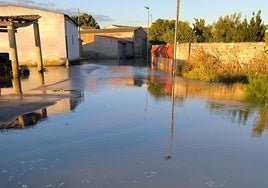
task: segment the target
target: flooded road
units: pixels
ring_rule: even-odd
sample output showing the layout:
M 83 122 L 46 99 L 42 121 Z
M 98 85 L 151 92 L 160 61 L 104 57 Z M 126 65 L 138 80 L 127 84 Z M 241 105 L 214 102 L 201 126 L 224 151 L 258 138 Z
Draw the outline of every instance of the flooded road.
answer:
M 38 75 L 33 68 L 29 77 L 21 81 L 24 97 L 39 96 L 45 94 L 49 97 L 56 97 L 52 95 L 70 94 L 70 97 L 59 98 L 56 102 L 51 102 L 47 107 L 16 117 L 13 121 L 3 123 L 0 134 L 0 177 L 1 187 L 10 188 L 62 187 L 71 188 L 77 187 L 86 188 L 154 188 L 172 187 L 203 188 L 242 188 L 267 188 L 268 160 L 268 137 L 267 133 L 268 117 L 268 106 L 243 102 L 243 91 L 239 85 L 227 86 L 199 82 L 176 78 L 174 89 L 174 100 L 171 96 L 172 91 L 171 76 L 167 73 L 142 66 L 119 65 L 115 62 L 84 62 L 84 64 L 69 67 L 48 67 L 43 79 L 38 79 Z M 2 97 L 8 98 L 13 93 L 13 88 L 1 88 Z M 174 103 L 174 111 L 172 111 L 172 99 Z

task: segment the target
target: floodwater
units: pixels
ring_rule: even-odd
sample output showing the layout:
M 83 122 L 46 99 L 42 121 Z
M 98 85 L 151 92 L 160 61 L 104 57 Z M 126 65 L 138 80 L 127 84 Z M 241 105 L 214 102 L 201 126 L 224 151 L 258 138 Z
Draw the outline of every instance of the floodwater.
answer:
M 24 94 L 53 93 L 53 91 L 76 93 L 76 97 L 65 98 L 50 106 L 18 117 L 12 122 L 3 125 L 0 134 L 0 180 L 2 188 L 34 188 L 38 187 L 93 188 L 161 188 L 165 187 L 200 188 L 268 188 L 267 176 L 268 172 L 268 137 L 267 133 L 268 117 L 268 106 L 243 102 L 243 91 L 239 85 L 228 86 L 192 81 L 176 77 L 173 89 L 170 75 L 159 70 L 155 70 L 144 66 L 122 65 L 115 62 L 84 62 L 80 65 L 65 67 L 48 67 L 41 82 L 34 68 L 29 77 L 22 80 L 22 89 Z M 13 92 L 13 88 L 2 88 L 1 95 L 7 95 Z

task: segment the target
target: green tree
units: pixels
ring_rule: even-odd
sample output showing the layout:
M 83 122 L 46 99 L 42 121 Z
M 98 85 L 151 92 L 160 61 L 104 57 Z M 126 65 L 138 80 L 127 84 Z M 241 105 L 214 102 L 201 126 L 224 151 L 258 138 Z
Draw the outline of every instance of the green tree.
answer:
M 178 35 L 177 33 L 178 38 L 178 42 L 181 43 L 193 42 L 195 38 L 195 35 L 193 30 L 190 26 L 189 22 L 185 21 L 179 21 L 178 24 Z
M 151 25 L 149 32 L 149 41 L 150 41 L 154 44 L 168 43 L 169 42 L 173 39 L 169 39 L 172 32 L 173 31 L 174 33 L 174 29 L 175 27 L 174 22 L 168 20 L 158 19 Z M 168 37 L 168 41 L 166 40 Z
M 259 11 L 256 15 L 253 11 L 253 15 L 249 22 L 249 24 L 246 18 L 242 21 L 241 20 L 241 14 L 234 13 L 234 14 L 219 18 L 215 24 L 214 22 L 213 29 L 213 41 L 218 42 L 257 42 L 264 41 L 265 27 L 262 21 L 261 16 L 261 11 Z
M 264 41 L 265 29 L 265 27 L 262 21 L 261 16 L 261 12 L 260 9 L 256 15 L 253 11 L 252 17 L 249 24 L 248 25 L 248 41 L 255 42 Z
M 154 44 L 169 43 L 174 43 L 175 25 L 175 20 L 169 20 L 157 19 L 152 25 L 149 32 L 149 37 L 150 42 Z M 177 33 L 178 38 L 178 42 L 189 42 L 193 40 L 194 34 L 194 33 L 188 22 L 179 21 L 178 24 L 178 35 Z
M 195 17 L 195 22 L 193 24 L 193 30 L 196 38 L 196 42 L 200 43 L 205 42 L 210 42 L 212 39 L 212 26 L 210 25 L 206 26 L 205 24 L 205 20 L 203 19 L 196 19 Z
M 86 13 L 84 13 L 79 16 L 73 16 L 71 17 L 74 21 L 75 22 L 80 26 L 89 26 L 96 29 L 100 29 L 100 27 L 94 18 L 90 15 Z
M 238 34 L 237 29 L 241 23 L 240 17 L 241 19 L 241 14 L 238 14 L 234 13 L 234 14 L 223 17 L 220 17 L 214 25 L 213 40 L 216 42 L 236 42 L 237 34 Z
M 235 36 L 234 37 L 234 42 L 244 42 L 248 41 L 248 22 L 246 18 L 237 26 L 237 32 Z

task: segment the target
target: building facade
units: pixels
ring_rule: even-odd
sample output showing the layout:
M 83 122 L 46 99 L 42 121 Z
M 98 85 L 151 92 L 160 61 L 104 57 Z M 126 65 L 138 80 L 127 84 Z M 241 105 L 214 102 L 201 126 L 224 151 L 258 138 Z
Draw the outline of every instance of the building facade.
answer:
M 62 13 L 57 12 L 38 9 L 34 8 L 10 5 L 0 5 L 0 16 L 30 15 L 40 15 L 41 17 L 38 22 L 39 26 L 41 45 L 43 61 L 44 66 L 61 65 L 65 65 L 67 62 L 77 60 L 80 58 L 78 34 L 78 27 L 72 20 L 69 16 Z M 36 64 L 35 42 L 34 37 L 33 30 L 32 26 L 22 28 L 18 28 L 16 34 L 16 39 L 18 54 L 19 65 L 24 65 L 35 66 Z M 0 33 L 0 52 L 9 52 L 9 48 L 8 33 Z
M 124 26 L 126 27 L 111 27 L 103 29 L 81 29 L 80 34 L 83 46 L 83 57 L 87 57 L 106 58 L 107 54 L 111 54 L 111 50 L 113 50 L 114 58 L 119 58 L 124 57 L 124 54 L 126 54 L 126 57 L 145 57 L 147 48 L 147 35 L 142 27 L 130 27 Z M 112 47 L 114 48 L 107 48 L 107 45 L 112 42 L 118 43 Z

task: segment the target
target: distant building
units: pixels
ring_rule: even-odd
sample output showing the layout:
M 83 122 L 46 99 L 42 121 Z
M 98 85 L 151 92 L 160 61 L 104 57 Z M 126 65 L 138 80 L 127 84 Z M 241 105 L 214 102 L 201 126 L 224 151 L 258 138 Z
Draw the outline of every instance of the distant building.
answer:
M 41 17 L 38 22 L 39 24 L 39 29 L 40 33 L 43 62 L 44 66 L 51 65 L 63 65 L 68 61 L 72 61 L 77 60 L 80 58 L 78 34 L 78 27 L 69 16 L 62 13 L 34 8 L 18 6 L 10 5 L 0 5 L 0 16 L 32 15 L 40 15 Z M 16 34 L 16 38 L 19 64 L 36 65 L 36 62 L 35 43 L 32 25 L 24 28 L 18 28 Z M 0 33 L 0 52 L 9 52 L 9 43 L 7 33 Z
M 107 28 L 101 29 L 81 29 L 80 34 L 83 46 L 83 57 L 104 58 L 118 58 L 141 57 L 146 57 L 147 34 L 142 27 L 118 26 L 114 25 Z

